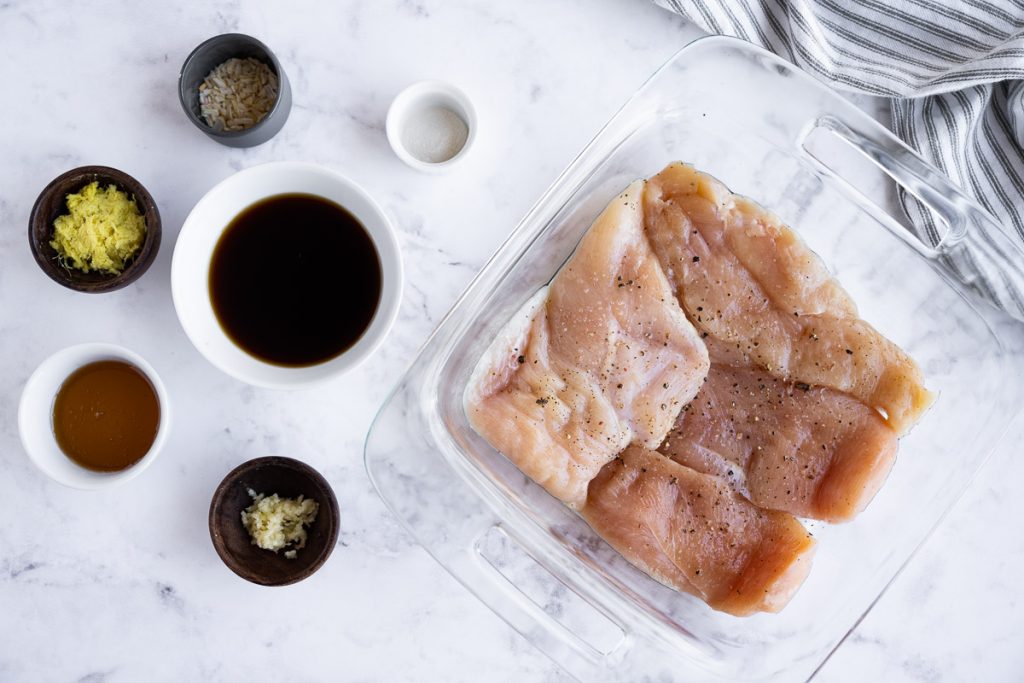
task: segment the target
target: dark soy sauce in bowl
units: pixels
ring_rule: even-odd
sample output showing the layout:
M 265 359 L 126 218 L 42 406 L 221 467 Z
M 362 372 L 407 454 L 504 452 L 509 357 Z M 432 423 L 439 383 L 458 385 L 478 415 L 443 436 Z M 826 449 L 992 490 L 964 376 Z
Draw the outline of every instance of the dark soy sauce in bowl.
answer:
M 284 194 L 268 197 L 245 209 L 227 226 L 214 249 L 209 272 L 209 291 L 215 315 L 228 337 L 243 350 L 262 361 L 280 366 L 305 367 L 329 361 L 352 347 L 369 327 L 377 310 L 382 290 L 382 264 L 372 239 L 358 219 L 341 206 L 320 196 L 305 194 Z

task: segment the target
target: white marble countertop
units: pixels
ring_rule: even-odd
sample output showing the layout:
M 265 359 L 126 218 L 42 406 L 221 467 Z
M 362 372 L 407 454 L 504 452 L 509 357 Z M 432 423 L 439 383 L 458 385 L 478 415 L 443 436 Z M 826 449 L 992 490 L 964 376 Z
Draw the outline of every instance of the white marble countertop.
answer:
M 362 443 L 375 411 L 432 327 L 538 196 L 644 78 L 697 32 L 644 0 L 530 0 L 511 4 L 447 0 L 342 1 L 331 3 L 171 3 L 89 2 L 75 3 L 0 1 L 0 43 L 4 91 L 0 149 L 0 496 L 8 512 L 0 528 L 0 681 L 242 680 L 280 671 L 288 680 L 415 681 L 562 681 L 565 676 L 453 580 L 398 527 L 371 488 L 362 464 Z M 218 372 L 191 347 L 174 316 L 168 285 L 174 239 L 189 208 L 209 187 L 238 169 L 268 160 L 305 160 L 332 166 L 365 186 L 389 212 L 400 231 L 407 275 L 400 319 L 382 349 L 357 372 L 324 386 L 297 394 L 250 388 Z M 1016 489 L 1018 432 L 993 458 L 936 534 L 820 672 L 823 681 L 1016 680 L 1024 669 L 1022 592 L 1024 499 Z M 176 425 L 162 457 L 137 480 L 101 494 L 68 490 L 46 479 L 28 462 L 17 437 L 16 412 L 21 387 L 38 362 L 64 346 L 85 341 L 114 341 L 141 353 L 160 371 L 173 398 Z M 210 495 L 225 472 L 246 459 L 271 453 L 299 457 L 321 470 L 334 486 L 342 508 L 340 545 L 315 576 L 290 588 L 264 589 L 239 580 L 219 561 L 209 540 L 206 518 Z M 137 177 L 153 194 L 163 215 L 164 242 L 155 265 L 136 285 L 116 293 L 90 297 L 62 289 L 45 277 L 30 258 L 25 236 L 28 212 L 39 190 L 58 173 L 83 164 L 113 165 Z M 269 144 L 250 150 L 228 150 L 200 135 L 181 113 L 175 91 L 179 65 L 196 43 L 226 30 L 254 34 L 275 50 L 292 82 L 295 105 L 285 129 Z M 387 103 L 406 84 L 433 76 L 462 86 L 479 105 L 482 137 L 467 164 L 445 176 L 419 176 L 394 158 L 382 132 Z

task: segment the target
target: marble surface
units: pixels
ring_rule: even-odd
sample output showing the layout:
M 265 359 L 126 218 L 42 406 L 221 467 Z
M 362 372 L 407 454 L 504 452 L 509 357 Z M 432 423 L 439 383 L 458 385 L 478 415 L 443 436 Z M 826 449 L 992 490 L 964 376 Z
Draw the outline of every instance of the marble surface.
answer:
M 563 681 L 564 674 L 473 598 L 406 536 L 375 495 L 362 466 L 362 443 L 375 411 L 433 326 L 541 192 L 647 75 L 698 32 L 642 0 L 530 0 L 514 4 L 461 1 L 278 3 L 139 4 L 124 2 L 60 2 L 0 1 L 0 55 L 5 84 L 0 134 L 0 495 L 8 512 L 0 527 L 0 681 L 241 680 L 280 671 L 290 681 Z M 306 160 L 328 165 L 355 179 L 379 200 L 399 228 L 407 277 L 399 320 L 381 350 L 356 372 L 321 387 L 291 394 L 250 388 L 218 372 L 191 347 L 177 323 L 170 298 L 169 275 L 174 239 L 187 212 L 209 187 L 238 169 L 269 160 Z M 1024 502 L 1016 490 L 1018 426 L 912 563 L 818 674 L 821 681 L 1015 681 L 1024 669 L 1022 591 L 1024 540 L 1018 529 Z M 41 476 L 24 455 L 16 431 L 20 389 L 37 363 L 66 344 L 109 340 L 139 351 L 160 371 L 174 400 L 175 427 L 164 453 L 148 471 L 125 487 L 99 493 L 68 490 Z M 313 578 L 292 587 L 271 590 L 247 584 L 225 569 L 210 545 L 206 522 L 209 497 L 225 472 L 246 459 L 268 454 L 297 456 L 323 471 L 342 505 L 341 537 L 334 555 Z M 49 281 L 30 259 L 25 236 L 26 218 L 37 193 L 51 178 L 71 167 L 96 163 L 120 167 L 144 183 L 161 206 L 165 241 L 154 267 L 130 289 L 100 296 L 75 294 Z M 270 143 L 248 151 L 223 148 L 197 132 L 180 112 L 175 90 L 178 68 L 190 49 L 210 35 L 237 30 L 257 36 L 274 49 L 291 79 L 295 104 L 286 128 Z M 420 176 L 393 157 L 382 131 L 388 102 L 403 86 L 422 78 L 446 78 L 464 88 L 479 106 L 482 134 L 466 164 L 442 176 Z M 1024 369 L 1024 331 L 1011 325 L 1006 331 Z M 880 102 L 857 101 L 874 112 L 885 112 Z

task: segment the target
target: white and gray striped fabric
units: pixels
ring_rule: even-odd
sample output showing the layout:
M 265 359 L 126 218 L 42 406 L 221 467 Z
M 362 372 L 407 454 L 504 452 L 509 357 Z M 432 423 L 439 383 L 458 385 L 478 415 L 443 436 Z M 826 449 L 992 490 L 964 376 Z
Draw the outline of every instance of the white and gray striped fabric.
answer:
M 1024 242 L 1024 79 L 1024 0 L 655 0 L 659 5 L 684 16 L 711 33 L 734 36 L 765 47 L 839 89 L 891 98 L 892 130 L 985 207 L 1018 242 Z M 976 277 L 979 292 L 1015 317 L 1024 320 L 1024 281 L 981 262 L 966 278 Z M 940 235 L 933 214 L 913 198 L 901 191 L 900 202 L 922 239 L 934 244 Z M 973 267 L 962 263 L 954 266 L 961 270 Z

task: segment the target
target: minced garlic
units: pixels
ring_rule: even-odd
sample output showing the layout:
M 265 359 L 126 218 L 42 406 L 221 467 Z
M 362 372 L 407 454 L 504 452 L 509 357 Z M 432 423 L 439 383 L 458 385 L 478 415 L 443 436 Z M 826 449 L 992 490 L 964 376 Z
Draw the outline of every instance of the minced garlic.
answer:
M 318 510 L 318 503 L 300 495 L 297 499 L 281 498 L 276 494 L 265 496 L 249 488 L 248 492 L 255 502 L 241 512 L 241 521 L 249 533 L 253 544 L 263 549 L 276 552 L 288 546 L 293 546 L 283 554 L 287 559 L 295 559 L 297 549 L 304 548 L 307 538 L 307 533 L 304 527 L 314 523 Z
M 123 271 L 126 264 L 140 249 L 146 233 L 146 223 L 134 200 L 111 184 L 103 190 L 95 180 L 77 193 L 67 195 L 66 202 L 69 213 L 58 217 L 54 223 L 54 237 L 50 243 L 63 263 L 87 273 L 95 270 L 117 275 Z

